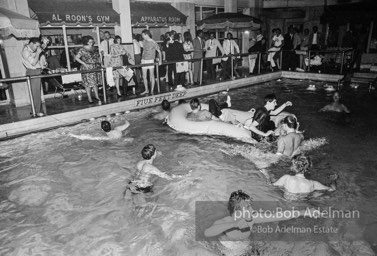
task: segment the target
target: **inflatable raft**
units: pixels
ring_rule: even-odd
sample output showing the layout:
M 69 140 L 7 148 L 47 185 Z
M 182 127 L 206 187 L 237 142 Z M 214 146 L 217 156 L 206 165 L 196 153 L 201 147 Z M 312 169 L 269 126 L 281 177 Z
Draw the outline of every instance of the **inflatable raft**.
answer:
M 253 117 L 254 113 L 235 110 L 233 109 L 223 109 L 222 121 L 210 120 L 212 121 L 191 121 L 186 118 L 188 113 L 192 111 L 189 104 L 188 103 L 182 104 L 172 109 L 167 119 L 167 124 L 172 128 L 177 131 L 190 134 L 207 135 L 217 135 L 230 137 L 244 141 L 252 143 L 256 143 L 256 141 L 251 138 L 251 132 L 245 128 L 236 126 L 231 123 L 237 121 L 244 124 L 246 120 Z M 202 109 L 208 110 L 208 104 L 201 104 Z

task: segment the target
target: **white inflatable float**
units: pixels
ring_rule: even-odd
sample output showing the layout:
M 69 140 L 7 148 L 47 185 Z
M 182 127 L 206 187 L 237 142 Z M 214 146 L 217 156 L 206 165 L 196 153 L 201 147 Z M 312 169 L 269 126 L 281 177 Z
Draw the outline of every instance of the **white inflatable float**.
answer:
M 236 110 L 228 108 L 222 110 L 222 121 L 210 120 L 212 121 L 202 121 L 198 122 L 189 120 L 186 118 L 188 113 L 192 111 L 189 104 L 187 103 L 176 106 L 172 109 L 167 119 L 167 124 L 172 128 L 177 131 L 190 134 L 195 134 L 200 135 L 204 134 L 209 135 L 217 135 L 230 137 L 251 143 L 256 143 L 256 141 L 251 138 L 251 132 L 245 128 L 237 126 L 231 123 L 237 122 L 244 124 L 252 121 L 255 112 L 248 112 Z M 272 116 L 271 119 L 278 128 L 283 118 L 290 114 L 286 112 L 283 112 L 276 116 Z M 208 110 L 208 104 L 201 104 L 202 109 Z

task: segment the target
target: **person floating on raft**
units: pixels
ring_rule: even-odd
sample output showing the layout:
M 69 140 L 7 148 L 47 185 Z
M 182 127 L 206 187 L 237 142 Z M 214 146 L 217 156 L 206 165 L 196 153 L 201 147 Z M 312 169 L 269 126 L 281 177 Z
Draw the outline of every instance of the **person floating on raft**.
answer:
M 276 128 L 275 123 L 271 121 L 270 116 L 275 116 L 279 114 L 287 107 L 293 104 L 289 101 L 288 101 L 280 106 L 280 107 L 276 109 L 277 102 L 275 94 L 267 94 L 264 99 L 265 104 L 264 107 L 258 108 L 255 113 L 252 119 L 245 122 L 244 128 L 245 128 L 251 131 L 252 138 L 259 142 L 263 140 L 264 138 L 269 137 L 269 141 L 273 140 L 272 136 L 271 136 Z
M 308 174 L 310 169 L 312 165 L 310 158 L 302 154 L 301 154 L 293 157 L 291 170 L 296 174 L 294 175 L 285 175 L 276 181 L 273 180 L 273 179 L 265 169 L 260 170 L 264 175 L 267 179 L 267 183 L 268 183 L 281 188 L 284 189 L 284 197 L 289 200 L 307 199 L 320 196 L 325 192 L 332 192 L 336 190 L 338 175 L 336 174 L 330 175 L 330 183 L 328 186 L 324 185 L 317 181 L 307 179 L 304 174 Z
M 320 211 L 315 209 L 308 208 L 300 211 L 296 210 L 286 210 L 283 214 L 279 215 L 271 214 L 271 212 L 266 212 L 253 210 L 252 205 L 252 200 L 250 196 L 241 190 L 239 190 L 231 193 L 228 203 L 228 210 L 230 215 L 216 221 L 208 228 L 204 232 L 205 237 L 214 237 L 219 236 L 219 240 L 223 247 L 222 252 L 226 255 L 249 255 L 248 253 L 252 252 L 255 248 L 251 248 L 250 241 L 250 237 L 252 233 L 253 224 L 259 224 L 266 223 L 289 220 L 294 218 L 303 217 L 308 217 L 315 218 L 320 217 Z

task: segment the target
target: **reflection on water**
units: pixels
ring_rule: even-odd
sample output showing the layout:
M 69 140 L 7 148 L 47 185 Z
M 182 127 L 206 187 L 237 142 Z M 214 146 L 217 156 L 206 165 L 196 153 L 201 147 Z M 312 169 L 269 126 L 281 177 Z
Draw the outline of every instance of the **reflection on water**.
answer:
M 239 142 L 222 138 L 179 134 L 153 120 L 147 119 L 150 109 L 126 115 L 132 124 L 128 136 L 135 138 L 132 142 L 87 141 L 69 137 L 68 133 L 101 135 L 98 121 L 26 136 L 0 143 L 1 182 L 0 223 L 0 255 L 211 255 L 218 255 L 217 245 L 195 241 L 195 202 L 212 200 L 226 201 L 233 190 L 243 189 L 256 200 L 278 201 L 286 204 L 280 191 L 267 185 L 264 178 L 257 169 L 258 164 L 239 156 L 227 156 L 222 151 L 233 145 L 238 146 Z M 288 243 L 284 242 L 262 243 L 259 250 L 267 255 L 284 252 L 290 255 L 312 255 L 315 249 L 318 255 L 363 255 L 371 255 L 364 241 L 368 241 L 371 246 L 375 246 L 377 242 L 375 235 L 377 230 L 376 211 L 377 180 L 376 176 L 377 162 L 376 157 L 376 100 L 361 87 L 356 91 L 345 91 L 344 102 L 354 113 L 351 123 L 345 126 L 320 115 L 317 110 L 330 100 L 322 89 L 312 93 L 304 90 L 310 82 L 289 80 L 278 83 L 270 82 L 265 85 L 231 91 L 234 108 L 244 110 L 260 105 L 264 94 L 273 91 L 278 95 L 278 104 L 290 99 L 295 105 L 289 110 L 297 115 L 307 138 L 326 138 L 329 144 L 310 153 L 314 161 L 313 178 L 320 180 L 329 173 L 338 172 L 341 178 L 338 191 L 329 196 L 304 203 L 310 206 L 332 205 L 340 209 L 355 208 L 361 211 L 362 219 L 345 221 L 342 233 L 327 243 L 314 244 L 309 242 Z M 138 213 L 130 203 L 122 198 L 126 178 L 133 174 L 143 146 L 149 143 L 155 144 L 164 154 L 155 161 L 156 166 L 169 174 L 183 175 L 193 170 L 190 176 L 169 181 L 159 179 L 155 185 L 155 196 L 151 199 L 157 206 Z M 264 157 L 264 161 L 276 176 L 287 172 L 289 164 L 277 161 L 272 157 Z M 115 117 L 118 122 L 124 117 Z

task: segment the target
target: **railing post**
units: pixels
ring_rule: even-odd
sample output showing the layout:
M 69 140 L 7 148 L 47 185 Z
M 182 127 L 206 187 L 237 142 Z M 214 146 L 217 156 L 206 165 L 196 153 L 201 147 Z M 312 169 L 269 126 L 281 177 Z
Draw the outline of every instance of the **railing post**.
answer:
M 260 52 L 258 52 L 258 74 L 260 74 L 261 70 L 261 61 L 262 53 Z
M 203 73 L 203 57 L 201 57 L 200 64 L 200 75 L 199 73 L 200 79 L 200 87 L 202 85 Z
M 282 60 L 283 54 L 283 50 L 281 50 L 280 53 L 280 61 L 279 59 L 280 65 L 280 70 L 282 70 Z
M 340 74 L 344 73 L 343 72 L 343 68 L 344 60 L 345 53 L 346 52 L 342 51 L 341 61 Z
M 32 93 L 31 85 L 30 76 L 25 77 L 27 78 L 27 84 L 30 100 L 32 108 L 32 111 L 33 117 L 36 116 L 36 111 L 34 103 L 34 101 Z
M 231 80 L 234 80 L 234 72 L 233 68 L 234 68 L 233 60 L 233 56 L 231 53 L 229 57 L 230 58 L 231 64 Z
M 310 67 L 311 53 L 309 49 L 308 54 L 308 72 L 310 72 Z M 305 64 L 305 59 L 304 62 Z
M 105 75 L 105 68 L 101 67 L 102 83 L 103 87 L 103 91 L 104 103 L 107 103 L 106 90 Z
M 156 75 L 156 81 L 157 85 L 158 93 L 160 93 L 160 84 L 159 71 L 159 67 L 158 62 L 155 63 Z M 153 95 L 153 92 L 152 93 Z

